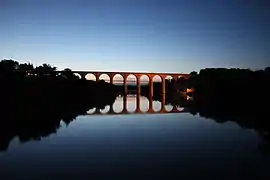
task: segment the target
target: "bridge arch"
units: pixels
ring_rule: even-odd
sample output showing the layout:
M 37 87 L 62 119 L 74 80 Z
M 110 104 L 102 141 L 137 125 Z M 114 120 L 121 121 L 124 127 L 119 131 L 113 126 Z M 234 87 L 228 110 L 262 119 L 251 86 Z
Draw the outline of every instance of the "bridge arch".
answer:
M 153 82 L 162 82 L 162 76 L 157 74 L 153 76 L 152 79 Z
M 154 90 L 156 91 L 158 87 L 159 93 L 160 91 L 162 95 L 162 99 L 161 100 L 159 96 L 159 101 L 162 102 L 162 106 L 161 111 L 162 111 L 166 108 L 164 108 L 166 93 L 166 80 L 171 79 L 173 79 L 177 80 L 179 76 L 180 77 L 187 79 L 191 76 L 189 74 L 173 73 L 150 73 L 144 72 L 146 73 L 140 72 L 113 72 L 91 71 L 73 71 L 74 75 L 78 76 L 81 79 L 94 80 L 94 79 L 98 80 L 102 79 L 109 83 L 113 83 L 116 82 L 115 77 L 119 76 L 118 81 L 119 84 L 124 84 L 123 88 L 127 89 L 128 85 L 131 83 L 135 85 L 136 84 L 138 88 L 137 89 L 137 95 L 140 95 L 142 91 L 141 85 L 142 85 L 147 82 L 143 80 L 146 75 L 149 79 L 149 90 L 150 96 L 154 94 Z M 137 96 L 136 106 L 136 110 L 140 111 L 138 107 L 137 109 L 137 103 L 140 107 L 140 98 L 141 97 Z M 160 82 L 159 85 L 153 85 L 153 82 Z M 149 112 L 150 110 L 150 106 L 151 106 L 150 102 L 154 102 L 149 100 Z M 137 88 L 133 87 L 134 91 Z M 129 79 L 131 75 L 133 78 Z M 124 92 L 128 92 L 125 89 Z M 62 71 L 58 71 L 56 72 L 60 72 Z
M 99 110 L 99 111 L 101 114 L 105 114 L 109 113 L 111 107 L 109 106 L 111 105 L 106 105 L 104 108 Z
M 136 85 L 138 79 L 137 76 L 136 76 L 133 74 L 129 74 L 127 75 L 125 80 L 127 84 L 132 85 L 130 84 Z
M 138 94 L 137 90 L 137 86 L 136 86 L 138 81 L 136 75 L 131 73 L 125 74 L 126 77 L 124 82 L 125 84 L 125 92 L 127 96 L 128 94 L 130 95 L 126 97 L 129 102 L 130 103 L 126 104 L 126 108 L 128 112 L 135 112 L 140 103 L 139 102 L 136 95 Z
M 122 74 L 118 73 L 116 74 L 112 77 L 111 82 L 114 84 L 122 84 L 120 85 L 124 84 L 124 76 Z
M 166 105 L 165 104 L 165 108 L 166 112 L 171 112 L 172 111 L 174 107 L 170 104 Z
M 103 80 L 108 83 L 112 82 L 111 81 L 110 77 L 107 73 L 103 73 L 99 76 L 98 80 Z
M 148 74 L 144 74 L 140 76 L 140 84 L 142 85 L 149 84 L 150 78 L 151 78 Z
M 174 79 L 173 76 L 169 75 L 166 75 L 165 78 L 166 80 L 170 81 Z
M 86 73 L 85 79 L 88 80 L 96 81 L 97 80 L 96 76 L 92 73 L 88 73 L 87 75 Z
M 78 73 L 72 73 L 80 79 L 83 77 Z
M 149 96 L 152 96 L 150 89 L 149 82 L 150 84 L 150 79 L 149 74 L 142 74 L 140 77 L 140 87 L 141 95 L 142 101 L 140 101 L 140 110 L 143 112 L 148 112 L 152 106 L 150 104 L 151 97 Z

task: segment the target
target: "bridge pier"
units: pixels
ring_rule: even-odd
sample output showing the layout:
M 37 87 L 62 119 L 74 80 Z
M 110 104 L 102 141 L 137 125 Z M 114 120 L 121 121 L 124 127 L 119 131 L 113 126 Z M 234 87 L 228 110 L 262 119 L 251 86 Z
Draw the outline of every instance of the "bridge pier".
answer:
M 110 105 L 109 112 L 109 114 L 114 114 L 113 105 Z
M 162 78 L 162 96 L 161 107 L 161 111 L 165 110 L 166 98 L 166 80 L 163 76 Z
M 140 98 L 141 94 L 140 81 L 140 77 L 137 76 L 136 79 L 137 77 L 137 89 L 136 104 L 137 104 L 136 107 L 136 112 L 141 112 L 140 105 Z
M 128 95 L 127 77 L 130 75 L 134 75 L 137 79 L 137 98 L 136 96 L 137 104 L 136 111 L 141 113 L 140 106 L 140 97 L 141 93 L 140 84 L 140 77 L 144 75 L 148 76 L 149 78 L 149 111 L 153 111 L 153 94 L 154 96 L 153 89 L 153 77 L 157 75 L 161 77 L 162 81 L 162 95 L 161 106 L 162 104 L 161 110 L 162 112 L 165 108 L 166 100 L 166 77 L 168 76 L 172 76 L 173 80 L 176 81 L 180 76 L 186 79 L 190 78 L 190 74 L 174 73 L 161 73 L 141 72 L 111 72 L 91 71 L 72 71 L 73 73 L 80 74 L 81 78 L 85 78 L 86 75 L 90 73 L 94 75 L 95 76 L 97 81 L 99 80 L 101 74 L 107 74 L 110 78 L 110 83 L 114 84 L 113 83 L 113 79 L 116 74 L 120 74 L 123 77 L 124 81 L 124 89 L 123 100 L 124 98 L 123 107 L 123 111 L 127 111 L 127 93 Z M 54 71 L 57 73 L 62 73 L 62 71 Z
M 114 74 L 110 74 L 109 76 L 110 80 L 110 84 L 113 84 L 113 80 Z
M 100 72 L 95 72 L 91 74 L 94 74 L 95 78 L 96 76 L 96 81 L 99 81 L 99 78 L 101 74 Z
M 101 109 L 97 108 L 96 109 L 96 110 L 94 114 L 102 114 L 101 111 Z
M 123 95 L 123 108 L 122 112 L 127 112 L 127 95 Z
M 153 106 L 153 79 L 151 78 L 149 78 L 149 108 L 148 112 L 153 112 L 154 111 Z
M 126 80 L 127 82 L 127 77 L 124 77 L 124 85 L 123 83 L 124 87 L 124 95 L 126 96 L 128 93 L 128 89 L 127 84 Z
M 123 82 L 124 90 L 124 94 L 122 95 L 123 97 L 123 112 L 127 112 L 127 96 L 128 92 L 127 83 L 127 77 L 125 76 L 123 76 Z

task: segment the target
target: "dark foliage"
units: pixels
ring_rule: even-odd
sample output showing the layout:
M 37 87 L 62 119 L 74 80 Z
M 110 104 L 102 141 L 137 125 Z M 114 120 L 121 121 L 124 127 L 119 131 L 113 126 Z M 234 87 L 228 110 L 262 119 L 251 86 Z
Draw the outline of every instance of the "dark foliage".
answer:
M 269 113 L 270 91 L 270 78 L 269 67 L 264 69 L 266 70 L 253 71 L 246 69 L 225 69 L 221 68 L 217 69 L 202 69 L 199 74 L 191 76 L 191 78 L 187 80 L 183 80 L 179 82 L 190 88 L 195 88 L 194 92 L 190 94 L 192 96 L 192 100 L 179 101 L 178 104 L 187 108 L 194 115 L 198 114 L 203 117 L 212 119 L 219 123 L 223 123 L 229 121 L 233 121 L 243 128 L 252 129 L 256 130 L 263 138 L 269 150 L 270 150 L 270 119 Z
M 62 120 L 67 124 L 73 120 L 79 115 L 86 113 L 90 109 L 95 107 L 101 109 L 102 109 L 107 105 L 113 104 L 115 100 L 117 91 L 114 85 L 101 81 L 100 82 L 88 81 L 84 79 L 79 79 L 70 69 L 66 69 L 60 72 L 55 70 L 57 69 L 47 64 L 36 67 L 29 63 L 25 64 L 19 64 L 18 62 L 11 60 L 2 60 L 0 63 L 0 82 L 1 86 L 0 90 L 1 96 L 1 106 L 0 111 L 1 115 L 0 138 L 0 149 L 7 149 L 9 143 L 14 137 L 18 136 L 21 141 L 27 141 L 33 139 L 39 139 L 50 134 L 58 129 Z

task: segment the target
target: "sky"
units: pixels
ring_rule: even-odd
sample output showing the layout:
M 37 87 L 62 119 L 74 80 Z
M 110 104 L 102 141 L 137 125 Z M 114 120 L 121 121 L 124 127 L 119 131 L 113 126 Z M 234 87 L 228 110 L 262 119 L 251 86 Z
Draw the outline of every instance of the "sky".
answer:
M 0 0 L 0 59 L 12 59 L 22 62 L 30 62 L 36 65 L 48 63 L 61 69 L 68 68 L 75 70 L 156 72 L 186 73 L 212 67 L 261 69 L 270 65 L 270 1 L 265 0 L 155 0 L 25 0 Z

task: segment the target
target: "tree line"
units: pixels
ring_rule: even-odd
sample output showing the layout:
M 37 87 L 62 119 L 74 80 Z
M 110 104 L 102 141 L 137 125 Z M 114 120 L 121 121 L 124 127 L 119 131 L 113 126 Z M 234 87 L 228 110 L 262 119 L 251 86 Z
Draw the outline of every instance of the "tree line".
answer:
M 22 141 L 27 141 L 33 139 L 40 139 L 41 137 L 45 137 L 54 132 L 60 127 L 60 121 L 64 121 L 67 125 L 79 115 L 83 115 L 90 109 L 94 108 L 103 109 L 106 105 L 110 105 L 115 101 L 117 94 L 117 90 L 114 85 L 101 81 L 89 81 L 84 79 L 80 79 L 74 75 L 71 69 L 56 72 L 57 68 L 47 64 L 34 67 L 33 64 L 27 63 L 20 64 L 19 62 L 12 60 L 2 60 L 0 63 L 0 95 L 1 99 L 0 118 L 0 149 L 4 150 L 7 149 L 9 143 L 16 135 Z

